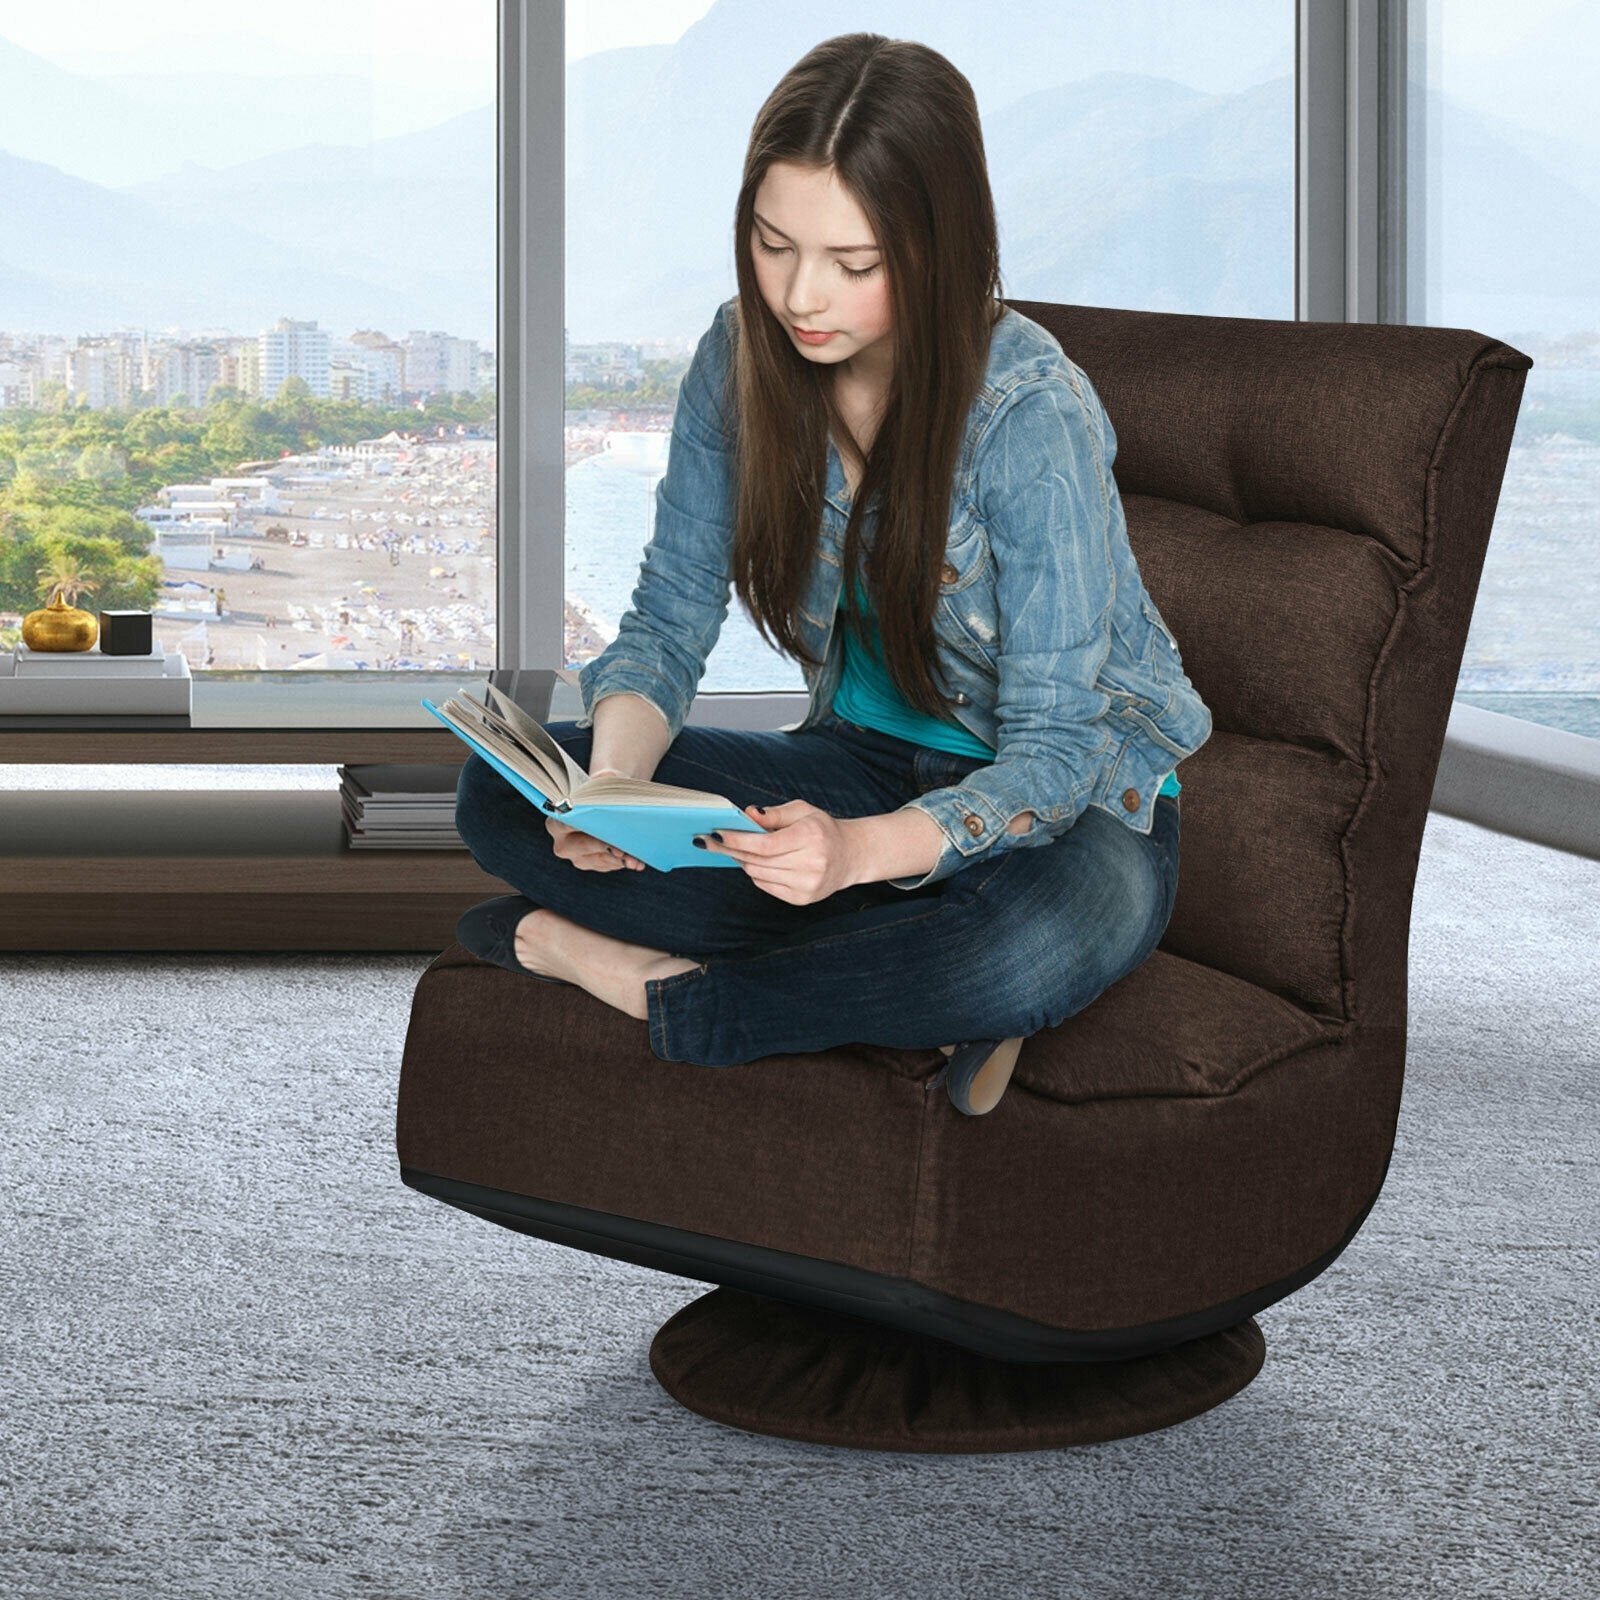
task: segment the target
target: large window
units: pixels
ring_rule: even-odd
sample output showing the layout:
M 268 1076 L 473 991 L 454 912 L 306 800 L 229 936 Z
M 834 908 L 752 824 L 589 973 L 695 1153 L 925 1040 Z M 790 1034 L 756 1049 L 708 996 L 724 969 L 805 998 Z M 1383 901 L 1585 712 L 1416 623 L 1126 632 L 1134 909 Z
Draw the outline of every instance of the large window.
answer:
M 810 11 L 743 0 L 567 0 L 562 10 L 395 0 L 119 7 L 59 0 L 0 11 L 0 650 L 55 581 L 86 581 L 80 605 L 155 610 L 159 637 L 203 673 L 382 669 L 481 674 L 489 665 L 578 666 L 614 636 L 649 536 L 679 377 L 717 305 L 734 291 L 731 213 L 745 141 L 763 95 L 829 29 Z M 1534 356 L 1459 687 L 1463 700 L 1600 734 L 1600 565 L 1593 558 L 1600 465 L 1600 285 L 1589 240 L 1600 199 L 1600 10 L 1579 0 L 1406 0 L 1410 59 L 1403 317 L 1502 337 Z M 926 40 L 970 76 L 983 115 L 1008 295 L 1222 315 L 1293 317 L 1297 0 L 969 4 L 862 0 L 847 25 Z M 800 666 L 773 653 L 734 604 L 702 688 L 803 694 Z M 507 121 L 525 170 L 521 188 L 496 170 L 497 91 L 510 82 L 537 113 L 563 99 L 564 153 L 550 124 Z M 519 481 L 497 467 L 501 298 L 512 308 L 505 365 L 520 385 L 506 447 Z M 498 32 L 514 18 L 546 30 L 536 48 L 497 60 Z M 519 249 L 539 269 L 506 300 Z M 515 514 L 497 550 L 497 498 Z M 1366 53 L 1339 51 L 1344 67 L 1369 73 Z M 565 67 L 548 44 L 564 16 Z
M 1595 96 L 1600 70 L 1600 10 L 1587 0 L 1528 0 L 1510 7 L 1493 0 L 1414 0 L 1411 95 L 1423 97 L 1411 116 L 1411 318 L 1431 325 L 1466 327 L 1503 339 L 1532 357 L 1457 691 L 1464 701 L 1590 736 L 1600 736 L 1600 253 L 1600 117 Z
M 159 642 L 202 672 L 371 670 L 482 673 L 494 664 L 496 645 L 496 0 L 345 0 L 104 5 L 96 0 L 55 0 L 0 12 L 0 562 L 0 650 L 16 644 L 22 618 L 61 585 L 82 608 L 151 610 Z
M 1294 317 L 1294 11 L 1292 0 L 1241 0 L 1222 8 L 1120 0 L 1065 6 L 1051 0 L 990 6 L 943 0 L 916 7 L 864 0 L 850 12 L 849 28 L 914 38 L 947 55 L 971 81 L 978 100 L 999 222 L 1003 290 L 1007 296 L 1232 316 Z M 573 661 L 586 660 L 610 639 L 630 599 L 665 463 L 675 385 L 718 305 L 736 291 L 731 220 L 749 128 L 772 85 L 826 33 L 806 7 L 764 6 L 758 30 L 741 0 L 642 8 L 611 0 L 568 0 L 566 103 L 566 579 L 569 610 L 592 637 L 567 636 Z M 799 665 L 773 651 L 735 601 L 700 686 L 702 691 L 805 690 Z

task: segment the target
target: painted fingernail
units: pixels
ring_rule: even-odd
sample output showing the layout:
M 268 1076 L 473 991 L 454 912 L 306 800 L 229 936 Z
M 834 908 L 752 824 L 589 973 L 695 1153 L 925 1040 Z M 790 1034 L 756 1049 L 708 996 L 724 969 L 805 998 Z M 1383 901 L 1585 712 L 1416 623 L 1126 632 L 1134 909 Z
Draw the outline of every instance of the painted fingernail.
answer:
M 709 837 L 716 839 L 719 843 L 724 842 L 721 833 L 714 830 Z
M 708 848 L 703 837 L 695 836 L 692 841 L 695 846 L 704 849 Z

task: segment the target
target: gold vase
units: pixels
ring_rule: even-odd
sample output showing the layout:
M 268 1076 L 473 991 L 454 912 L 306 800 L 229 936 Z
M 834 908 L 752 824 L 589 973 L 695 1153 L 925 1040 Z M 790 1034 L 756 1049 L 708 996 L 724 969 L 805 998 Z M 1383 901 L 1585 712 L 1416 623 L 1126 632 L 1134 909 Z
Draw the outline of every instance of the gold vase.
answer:
M 22 640 L 31 650 L 56 652 L 81 652 L 93 648 L 98 638 L 99 626 L 97 617 L 92 613 L 67 605 L 59 592 L 50 606 L 30 613 L 22 621 Z

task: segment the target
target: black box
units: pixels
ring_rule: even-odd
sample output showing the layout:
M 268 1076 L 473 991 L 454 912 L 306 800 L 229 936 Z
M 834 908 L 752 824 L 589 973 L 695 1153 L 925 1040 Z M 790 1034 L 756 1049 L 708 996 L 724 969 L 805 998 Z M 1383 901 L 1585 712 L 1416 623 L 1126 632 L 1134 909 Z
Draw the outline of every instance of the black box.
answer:
M 98 612 L 99 622 L 99 648 L 102 654 L 125 656 L 151 655 L 153 651 L 152 613 L 139 611 L 103 611 Z

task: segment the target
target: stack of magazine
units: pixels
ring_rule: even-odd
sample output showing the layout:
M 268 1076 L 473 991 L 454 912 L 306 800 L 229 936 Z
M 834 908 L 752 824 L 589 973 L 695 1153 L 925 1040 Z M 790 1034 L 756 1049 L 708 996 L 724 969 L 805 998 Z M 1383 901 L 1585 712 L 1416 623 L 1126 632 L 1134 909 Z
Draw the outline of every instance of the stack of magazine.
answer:
M 346 764 L 339 767 L 341 808 L 347 846 L 361 849 L 466 849 L 455 827 L 455 802 L 459 768 L 435 764 Z
M 193 679 L 186 656 L 180 651 L 167 655 L 158 639 L 149 655 L 112 655 L 95 648 L 81 651 L 38 651 L 19 641 L 10 652 L 0 652 L 0 728 L 37 731 L 103 729 L 158 731 L 191 727 Z
M 609 844 L 660 871 L 685 866 L 742 868 L 732 857 L 693 846 L 693 836 L 714 831 L 764 832 L 758 823 L 723 795 L 608 774 L 590 778 L 540 724 L 491 682 L 484 685 L 488 698 L 481 702 L 464 689 L 452 694 L 441 706 L 424 697 L 421 704 L 491 766 L 536 809 Z

